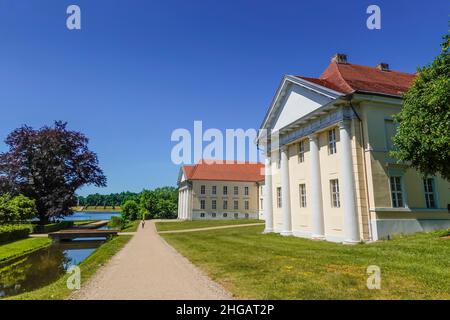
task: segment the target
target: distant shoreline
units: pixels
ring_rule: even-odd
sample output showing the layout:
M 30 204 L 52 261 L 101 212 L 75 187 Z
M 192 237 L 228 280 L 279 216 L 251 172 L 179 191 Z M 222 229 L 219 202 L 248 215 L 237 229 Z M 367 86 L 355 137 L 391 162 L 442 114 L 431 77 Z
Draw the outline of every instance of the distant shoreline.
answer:
M 85 207 L 79 206 L 75 207 L 74 207 L 71 209 L 75 212 L 120 212 L 121 210 L 121 208 L 119 207 L 115 207 L 114 209 L 110 206 L 102 207 L 104 206 L 96 206 L 98 207 L 92 206 Z

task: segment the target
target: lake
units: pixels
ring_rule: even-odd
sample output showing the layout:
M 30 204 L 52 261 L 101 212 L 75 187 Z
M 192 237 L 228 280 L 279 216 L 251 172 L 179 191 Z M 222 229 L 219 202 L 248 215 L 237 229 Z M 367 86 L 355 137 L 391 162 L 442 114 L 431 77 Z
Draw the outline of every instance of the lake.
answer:
M 114 216 L 120 216 L 120 213 L 116 212 L 75 212 L 73 215 L 65 217 L 64 220 L 68 221 L 89 220 L 109 220 Z

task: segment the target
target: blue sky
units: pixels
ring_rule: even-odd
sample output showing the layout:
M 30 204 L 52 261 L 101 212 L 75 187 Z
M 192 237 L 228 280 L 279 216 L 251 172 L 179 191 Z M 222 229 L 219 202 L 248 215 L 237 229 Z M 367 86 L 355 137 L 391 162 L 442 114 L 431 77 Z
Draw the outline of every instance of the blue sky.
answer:
M 57 120 L 67 120 L 71 129 L 82 131 L 90 138 L 90 148 L 98 154 L 101 165 L 108 178 L 108 188 L 85 187 L 79 193 L 133 191 L 165 185 L 175 185 L 179 167 L 171 163 L 170 152 L 174 144 L 169 139 L 175 128 L 193 129 L 193 120 L 202 120 L 204 128 L 258 128 L 283 74 L 296 74 L 318 77 L 335 52 L 347 53 L 351 62 L 373 66 L 382 61 L 390 64 L 392 69 L 410 72 L 429 62 L 438 54 L 441 36 L 448 31 L 449 1 L 344 1 L 188 0 L 145 1 L 141 0 L 0 0 L 0 111 L 0 140 L 4 139 L 9 132 L 23 124 L 39 127 Z M 66 28 L 66 8 L 71 4 L 79 4 L 82 14 L 82 30 L 70 31 Z M 382 30 L 366 29 L 366 9 L 372 3 L 381 7 Z M 1 142 L 0 151 L 6 151 L 6 146 Z

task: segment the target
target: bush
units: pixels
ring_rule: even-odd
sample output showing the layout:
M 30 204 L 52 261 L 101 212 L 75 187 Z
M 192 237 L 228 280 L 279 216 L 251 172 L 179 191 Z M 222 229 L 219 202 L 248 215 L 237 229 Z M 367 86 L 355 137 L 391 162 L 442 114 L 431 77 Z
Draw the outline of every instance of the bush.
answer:
M 122 218 L 127 221 L 133 221 L 138 219 L 139 213 L 139 206 L 136 201 L 132 200 L 129 200 L 125 202 L 121 208 L 122 210 Z
M 113 228 L 115 228 L 122 229 L 125 224 L 124 218 L 116 216 L 112 216 L 110 221 L 108 223 L 108 227 Z
M 58 231 L 62 229 L 70 228 L 74 225 L 73 221 L 63 221 L 44 225 L 40 225 L 36 224 L 32 226 L 32 232 L 40 234 L 41 233 L 47 233 L 54 232 Z
M 22 239 L 27 238 L 30 233 L 30 226 L 28 225 L 0 225 L 0 243 L 9 242 Z
M 4 194 L 0 196 L 0 222 L 6 223 L 9 222 L 15 222 L 28 220 L 34 217 L 37 213 L 35 201 L 28 198 L 22 195 L 14 197 L 8 194 Z

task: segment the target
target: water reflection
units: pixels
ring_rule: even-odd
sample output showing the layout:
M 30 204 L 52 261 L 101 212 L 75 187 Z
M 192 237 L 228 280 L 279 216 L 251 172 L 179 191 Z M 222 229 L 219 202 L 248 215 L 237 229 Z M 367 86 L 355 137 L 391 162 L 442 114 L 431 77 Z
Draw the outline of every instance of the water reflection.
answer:
M 88 257 L 95 249 L 101 245 L 103 241 L 93 240 L 80 240 L 76 241 L 56 243 L 49 247 L 42 249 L 0 265 L 0 297 L 11 296 L 36 289 L 56 281 L 71 265 L 78 264 Z

